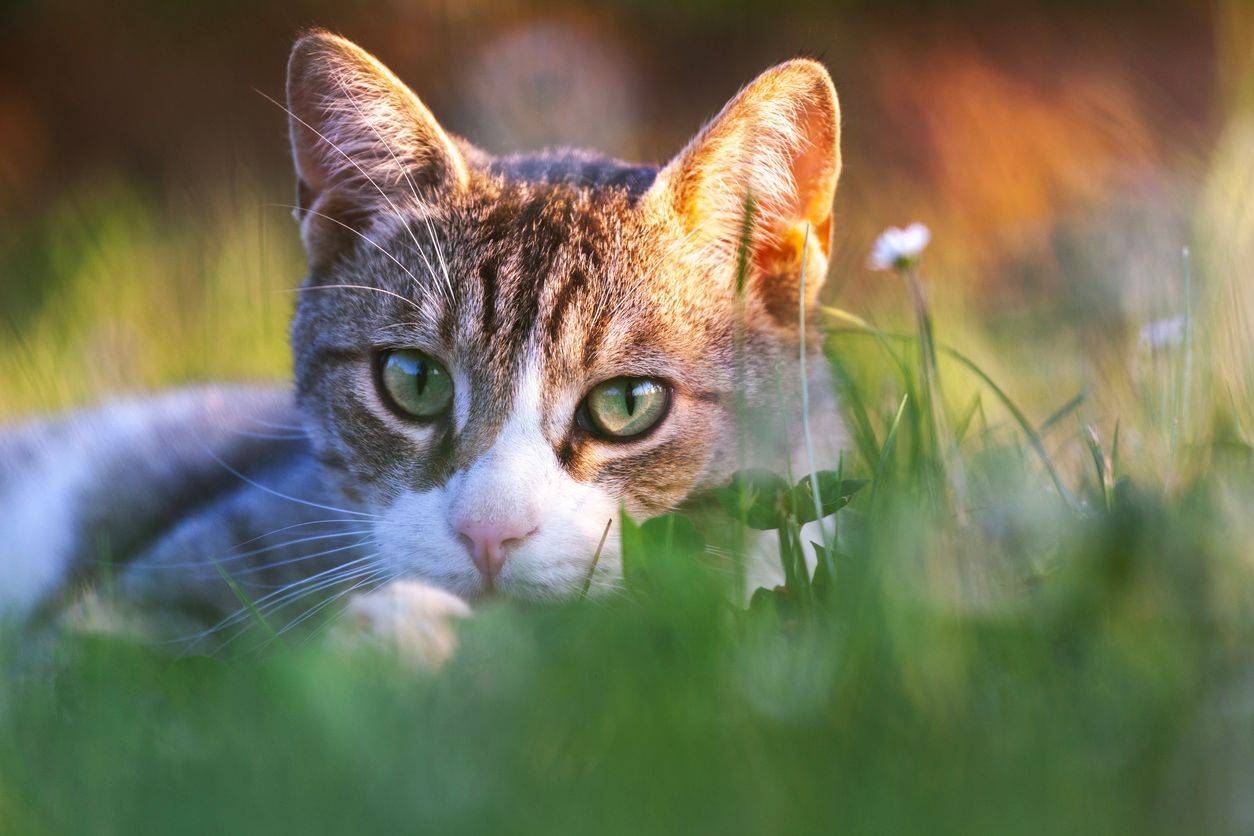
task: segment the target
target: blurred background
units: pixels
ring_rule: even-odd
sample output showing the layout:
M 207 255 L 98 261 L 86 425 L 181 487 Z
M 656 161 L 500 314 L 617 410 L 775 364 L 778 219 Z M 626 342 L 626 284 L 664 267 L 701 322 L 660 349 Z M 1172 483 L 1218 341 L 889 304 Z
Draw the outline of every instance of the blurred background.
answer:
M 824 301 L 893 332 L 915 328 L 901 278 L 865 266 L 880 230 L 922 220 L 935 234 L 920 266 L 941 342 L 961 350 L 1002 389 L 940 352 L 949 436 L 930 420 L 932 394 L 863 333 L 828 333 L 853 428 L 873 442 L 828 467 L 876 481 L 840 514 L 835 582 L 828 571 L 814 609 L 763 606 L 735 620 L 700 561 L 640 539 L 650 593 L 562 610 L 484 605 L 464 628 L 459 659 L 443 676 L 416 681 L 374 658 L 330 654 L 304 643 L 230 665 L 92 636 L 56 649 L 55 673 L 9 674 L 8 659 L 42 651 L 24 632 L 0 637 L 0 833 L 441 832 L 661 832 L 1196 833 L 1254 833 L 1254 661 L 1254 275 L 1254 1 L 1250 0 L 477 0 L 47 0 L 0 0 L 0 422 L 160 387 L 214 379 L 283 380 L 290 371 L 285 329 L 305 267 L 290 209 L 294 192 L 282 100 L 287 50 L 302 28 L 321 25 L 353 38 L 396 70 L 450 129 L 493 152 L 582 143 L 621 156 L 662 162 L 762 68 L 795 55 L 817 56 L 832 70 L 844 109 L 844 172 L 838 195 L 836 245 Z M 102 560 L 100 599 L 110 602 L 112 560 Z M 907 359 L 915 344 L 883 341 Z
M 1031 403 L 1058 405 L 1088 383 L 1115 392 L 1131 363 L 1154 362 L 1141 329 L 1182 313 L 1183 247 L 1192 243 L 1214 334 L 1230 357 L 1249 356 L 1246 264 L 1254 257 L 1254 109 L 1251 104 L 1254 5 L 1240 0 L 1012 0 L 991 5 L 983 0 L 797 0 L 629 0 L 617 3 L 397 0 L 178 3 L 132 0 L 102 4 L 0 0 L 0 418 L 91 401 L 109 394 L 214 377 L 280 378 L 288 372 L 284 328 L 304 266 L 288 208 L 293 192 L 283 112 L 266 97 L 281 99 L 288 46 L 304 26 L 324 26 L 352 38 L 390 65 L 453 131 L 494 152 L 576 143 L 633 159 L 664 161 L 743 84 L 772 63 L 800 54 L 821 58 L 833 73 L 842 100 L 846 167 L 839 194 L 837 243 L 826 299 L 888 326 L 906 312 L 899 283 L 864 267 L 869 246 L 880 229 L 920 219 L 935 231 L 924 270 L 947 340 L 969 351 Z M 1231 372 L 1230 395 L 1249 385 L 1243 369 Z

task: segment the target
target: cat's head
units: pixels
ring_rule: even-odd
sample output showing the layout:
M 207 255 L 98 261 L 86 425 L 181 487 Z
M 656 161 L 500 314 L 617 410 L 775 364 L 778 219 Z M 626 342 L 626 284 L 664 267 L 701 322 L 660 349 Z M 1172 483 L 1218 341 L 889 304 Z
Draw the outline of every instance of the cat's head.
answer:
M 619 573 L 617 518 L 622 507 L 635 518 L 657 514 L 728 478 L 738 460 L 737 414 L 770 408 L 791 397 L 797 375 L 799 296 L 804 266 L 806 303 L 812 309 L 827 266 L 834 191 L 840 167 L 838 103 L 830 78 L 819 63 L 798 59 L 770 69 L 742 91 L 673 160 L 659 169 L 568 151 L 496 158 L 447 133 L 414 94 L 373 57 L 341 38 L 319 32 L 301 38 L 290 59 L 288 85 L 291 136 L 299 182 L 298 218 L 310 265 L 292 329 L 298 397 L 319 456 L 342 489 L 379 517 L 374 536 L 392 566 L 469 596 L 489 590 L 530 598 L 556 597 L 582 588 L 607 525 L 614 520 L 597 564 L 595 585 L 612 583 Z

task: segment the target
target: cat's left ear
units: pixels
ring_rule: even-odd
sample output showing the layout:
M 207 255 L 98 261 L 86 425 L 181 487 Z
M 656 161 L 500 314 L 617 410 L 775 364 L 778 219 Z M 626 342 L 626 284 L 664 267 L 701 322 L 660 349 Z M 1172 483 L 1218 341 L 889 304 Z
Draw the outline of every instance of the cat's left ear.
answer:
M 467 163 L 456 142 L 444 131 L 424 104 L 384 65 L 349 40 L 317 30 L 304 36 L 295 44 L 288 65 L 287 93 L 291 141 L 298 180 L 298 207 L 296 214 L 311 263 L 320 263 L 356 239 L 375 215 L 415 201 L 438 200 L 440 191 L 463 187 L 467 180 Z
M 769 305 L 796 316 L 797 285 L 804 252 L 807 263 L 807 296 L 814 298 L 825 273 L 832 232 L 832 204 L 841 167 L 839 102 L 831 78 L 821 63 L 798 58 L 769 69 L 738 94 L 659 175 L 648 196 L 662 210 L 676 213 L 690 239 L 727 265 L 734 265 L 740 250 L 748 245 L 754 279 Z

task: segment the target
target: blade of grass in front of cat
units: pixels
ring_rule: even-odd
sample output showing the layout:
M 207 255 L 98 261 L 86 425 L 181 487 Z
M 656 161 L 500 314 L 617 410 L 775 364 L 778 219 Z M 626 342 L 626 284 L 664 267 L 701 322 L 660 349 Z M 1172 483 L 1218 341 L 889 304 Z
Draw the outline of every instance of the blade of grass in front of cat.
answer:
M 815 522 L 819 529 L 821 539 L 827 555 L 834 553 L 834 546 L 828 536 L 824 521 L 823 507 L 813 440 L 810 416 L 809 373 L 806 338 L 806 276 L 808 263 L 810 227 L 808 223 L 805 228 L 799 280 L 799 373 L 801 393 L 802 427 L 816 517 Z M 791 484 L 792 473 L 788 477 Z M 804 557 L 801 563 L 804 570 Z
M 1120 449 L 1120 435 L 1121 423 L 1119 419 L 1116 420 L 1112 442 L 1112 448 L 1110 457 L 1109 478 L 1109 490 L 1108 505 L 1113 511 L 1115 499 L 1115 486 L 1118 481 L 1118 468 Z
M 1077 409 L 1087 400 L 1089 390 L 1087 387 L 1074 396 L 1045 420 L 1038 429 L 1038 434 L 1042 437 Z
M 872 467 L 877 458 L 881 446 L 873 426 L 865 401 L 859 388 L 838 357 L 833 354 L 828 358 L 833 370 L 844 413 L 852 420 L 855 443 L 859 454 L 868 468 Z
M 839 330 L 835 333 L 851 333 L 872 336 L 891 359 L 904 380 L 908 373 L 908 367 L 905 361 L 893 348 L 889 340 L 891 336 L 881 331 L 864 319 L 851 312 L 832 306 L 823 306 L 819 309 L 826 316 L 848 323 L 850 328 Z
M 941 351 L 957 361 L 971 372 L 984 383 L 1011 414 L 1036 454 L 1060 496 L 1070 504 L 1074 505 L 1074 497 L 1064 483 L 1047 451 L 1041 438 L 1023 412 L 1002 388 L 996 384 L 990 376 L 965 355 L 948 346 L 940 345 Z
M 1023 412 L 1000 386 L 972 360 L 957 350 L 942 343 L 937 343 L 936 348 L 942 353 L 956 361 L 979 379 L 997 398 L 1008 411 L 1029 442 L 1058 493 L 1070 505 L 1075 506 L 1075 498 L 1062 480 L 1038 433 Z M 860 333 L 874 338 L 881 342 L 886 339 L 909 341 L 916 339 L 913 335 L 887 334 L 860 320 L 864 328 L 847 329 L 845 333 Z M 825 312 L 832 313 L 835 309 L 824 308 Z
M 253 601 L 246 595 L 235 580 L 216 559 L 209 558 L 216 571 L 228 586 L 236 598 L 252 617 L 262 627 L 271 641 L 282 641 L 282 639 L 255 605 Z
M 839 544 L 838 516 L 834 512 L 831 518 L 831 548 L 825 548 L 824 555 L 829 582 L 834 585 L 837 580 L 836 569 L 836 550 Z M 838 457 L 837 472 L 837 483 L 843 487 L 845 483 L 845 462 L 843 449 Z
M 953 443 L 955 448 L 959 448 L 964 440 L 969 429 L 970 425 L 981 405 L 982 393 L 976 392 L 954 427 L 953 434 Z
M 581 598 L 586 599 L 602 552 L 612 525 L 613 518 L 609 518 L 594 554 L 582 588 Z
M 744 203 L 744 215 L 738 247 L 735 280 L 735 298 L 734 349 L 735 363 L 734 378 L 737 436 L 738 471 L 748 467 L 748 448 L 747 425 L 748 411 L 745 395 L 746 380 L 744 355 L 746 326 L 745 315 L 745 292 L 750 264 L 750 248 L 752 241 L 752 225 L 755 212 L 755 206 L 752 194 L 747 192 Z M 748 532 L 747 508 L 742 500 L 736 540 L 734 566 L 738 588 L 745 587 Z
M 1171 475 L 1173 481 L 1180 468 L 1179 458 L 1180 442 L 1182 437 L 1187 441 L 1191 428 L 1191 403 L 1193 395 L 1194 325 L 1193 296 L 1194 296 L 1191 251 L 1187 244 L 1182 250 L 1183 293 L 1184 299 L 1183 354 L 1183 368 L 1180 374 L 1179 394 L 1177 399 L 1178 407 L 1170 438 L 1172 450 L 1176 452 Z
M 1107 511 L 1111 510 L 1108 470 L 1106 464 L 1105 457 L 1096 428 L 1092 425 L 1086 425 L 1082 435 L 1093 464 L 1097 482 L 1097 491 L 1103 502 Z
M 906 393 L 903 397 L 888 430 L 875 467 L 871 497 L 868 508 L 873 510 L 879 490 L 886 462 L 894 447 L 898 431 L 909 401 L 909 393 Z

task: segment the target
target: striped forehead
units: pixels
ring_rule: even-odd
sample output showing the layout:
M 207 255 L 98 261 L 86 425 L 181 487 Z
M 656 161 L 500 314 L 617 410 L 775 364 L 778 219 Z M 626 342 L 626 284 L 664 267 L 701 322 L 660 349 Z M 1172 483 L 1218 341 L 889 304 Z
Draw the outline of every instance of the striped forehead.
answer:
M 435 328 L 435 337 L 454 350 L 474 351 L 477 359 L 494 361 L 489 366 L 529 349 L 551 349 L 571 332 L 578 337 L 586 327 L 571 315 L 591 312 L 590 301 L 602 306 L 615 294 L 616 241 L 622 237 L 622 207 L 610 198 L 565 187 L 533 187 L 512 189 L 494 199 L 456 208 L 441 217 L 410 226 L 421 247 L 409 266 L 418 276 L 415 301 L 424 309 L 424 321 Z
M 563 186 L 529 184 L 506 187 L 465 205 L 444 207 L 432 215 L 411 220 L 407 227 L 399 224 L 389 234 L 389 252 L 402 255 L 392 265 L 380 256 L 376 259 L 388 274 L 397 275 L 397 298 L 377 300 L 397 322 L 384 325 L 398 344 L 408 343 L 434 353 L 451 366 L 471 395 L 466 407 L 468 429 L 495 432 L 512 406 L 524 365 L 550 385 L 576 377 L 594 364 L 626 291 L 619 274 L 626 198 Z

